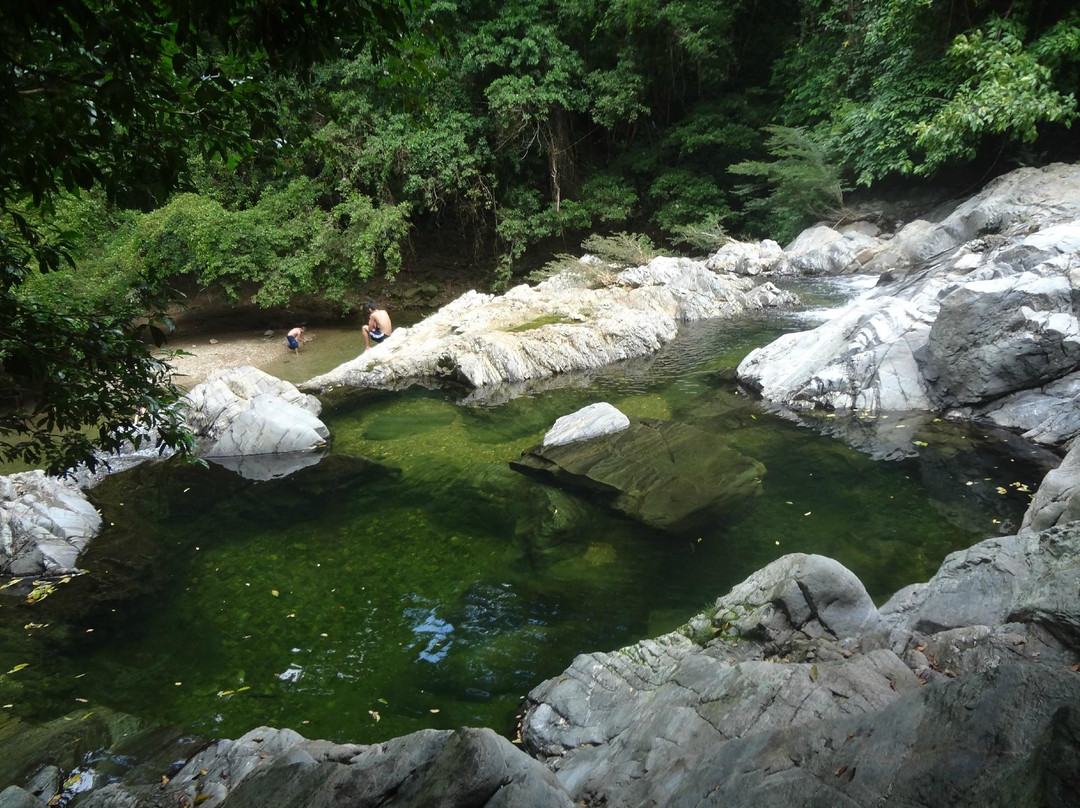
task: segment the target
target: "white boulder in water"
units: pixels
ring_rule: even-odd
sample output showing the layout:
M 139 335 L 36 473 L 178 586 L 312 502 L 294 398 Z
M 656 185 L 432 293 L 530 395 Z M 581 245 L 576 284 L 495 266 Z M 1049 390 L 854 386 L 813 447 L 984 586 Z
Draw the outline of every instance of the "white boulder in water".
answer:
M 19 473 L 0 478 L 0 574 L 24 576 L 57 575 L 69 574 L 77 571 L 76 562 L 79 555 L 100 530 L 102 519 L 74 482 L 49 476 L 39 470 Z

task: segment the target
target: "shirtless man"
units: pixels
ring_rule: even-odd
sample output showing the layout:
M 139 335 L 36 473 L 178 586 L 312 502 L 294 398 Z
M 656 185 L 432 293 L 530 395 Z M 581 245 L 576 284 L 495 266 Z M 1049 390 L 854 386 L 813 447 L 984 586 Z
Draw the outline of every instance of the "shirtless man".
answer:
M 369 349 L 372 342 L 380 343 L 391 335 L 392 329 L 390 317 L 385 310 L 379 309 L 376 303 L 369 300 L 364 306 L 369 315 L 368 323 L 362 327 L 365 343 L 365 349 Z
M 299 350 L 299 346 L 302 341 L 306 341 L 303 335 L 306 330 L 303 326 L 298 326 L 288 331 L 286 338 L 288 346 L 294 353 L 298 354 Z

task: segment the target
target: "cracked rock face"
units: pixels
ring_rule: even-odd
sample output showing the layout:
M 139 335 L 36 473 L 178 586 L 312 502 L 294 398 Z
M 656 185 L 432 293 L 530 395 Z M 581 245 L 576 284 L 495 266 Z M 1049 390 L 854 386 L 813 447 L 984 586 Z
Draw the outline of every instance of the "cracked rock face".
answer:
M 77 572 L 77 558 L 90 541 L 99 533 L 102 521 L 100 515 L 74 483 L 47 476 L 40 470 L 0 477 L 0 575 L 31 576 L 54 576 Z
M 987 417 L 1045 445 L 1061 446 L 1080 433 L 1080 409 L 1075 405 L 1080 375 L 1080 322 L 1074 301 L 1080 298 L 1080 166 L 1058 165 L 1012 172 L 963 204 L 940 223 L 912 222 L 867 263 L 865 270 L 882 273 L 878 287 L 814 330 L 786 335 L 748 355 L 738 367 L 739 379 L 769 400 L 795 411 L 822 409 L 843 413 L 875 413 L 906 410 L 941 411 L 951 408 L 965 417 Z
M 1052 805 L 1045 795 L 1075 800 L 1080 722 L 1080 628 L 1080 523 L 1039 534 L 990 540 L 949 558 L 932 581 L 902 590 L 879 612 L 851 571 L 829 558 L 794 554 L 761 569 L 678 631 L 610 653 L 583 654 L 561 675 L 529 693 L 521 731 L 524 747 L 548 764 L 574 799 L 607 806 L 792 805 Z

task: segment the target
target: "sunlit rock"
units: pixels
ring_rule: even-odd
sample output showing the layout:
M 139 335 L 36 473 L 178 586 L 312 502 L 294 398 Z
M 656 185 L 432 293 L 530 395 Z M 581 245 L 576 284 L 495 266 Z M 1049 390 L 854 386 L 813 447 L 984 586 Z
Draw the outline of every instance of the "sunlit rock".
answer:
M 75 572 L 78 556 L 101 529 L 102 518 L 73 482 L 48 476 L 40 471 L 28 471 L 0 478 L 0 574 L 24 576 L 59 575 Z
M 218 372 L 189 392 L 186 398 L 188 423 L 202 446 L 200 454 L 210 458 L 312 452 L 325 446 L 330 432 L 317 416 L 322 406 L 315 397 L 302 393 L 294 386 L 250 366 L 243 366 Z
M 605 402 L 599 402 L 587 406 L 576 412 L 559 418 L 545 435 L 542 441 L 542 447 L 556 446 L 619 432 L 630 426 L 630 420 L 615 407 Z
M 470 291 L 414 326 L 395 330 L 393 337 L 332 371 L 302 383 L 302 389 L 321 392 L 338 385 L 395 389 L 424 381 L 452 382 L 471 388 L 508 385 L 501 389 L 512 390 L 515 384 L 572 372 L 596 369 L 619 361 L 652 355 L 677 336 L 679 324 L 713 317 L 732 317 L 767 307 L 793 305 L 795 296 L 771 286 L 761 294 L 750 279 L 712 272 L 701 262 L 683 258 L 660 257 L 643 266 L 618 272 L 605 269 L 603 277 L 566 271 L 533 287 L 520 285 L 497 297 Z

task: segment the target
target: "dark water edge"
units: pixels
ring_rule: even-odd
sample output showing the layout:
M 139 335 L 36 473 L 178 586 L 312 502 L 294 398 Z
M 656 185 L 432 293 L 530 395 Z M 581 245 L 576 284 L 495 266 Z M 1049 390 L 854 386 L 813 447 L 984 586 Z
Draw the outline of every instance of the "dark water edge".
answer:
M 881 462 L 815 430 L 770 413 L 735 384 L 731 370 L 749 349 L 809 323 L 796 316 L 694 324 L 657 356 L 559 382 L 504 402 L 470 406 L 454 391 L 415 390 L 362 396 L 326 415 L 335 443 L 326 461 L 285 480 L 250 483 L 219 467 L 147 466 L 112 478 L 92 493 L 109 526 L 83 560 L 87 571 L 32 607 L 0 592 L 0 673 L 0 701 L 11 714 L 36 722 L 100 705 L 207 736 L 234 737 L 261 723 L 293 728 L 310 737 L 369 743 L 424 728 L 486 725 L 511 735 L 520 699 L 537 683 L 562 671 L 578 653 L 616 648 L 673 629 L 752 572 L 789 551 L 831 555 L 856 572 L 879 603 L 904 585 L 929 578 L 946 554 L 986 537 L 1013 533 L 1051 458 L 1013 436 L 934 420 L 895 421 L 919 448 L 904 460 Z M 762 491 L 749 511 L 686 535 L 662 534 L 609 513 L 588 499 L 551 488 L 512 472 L 507 463 L 539 440 L 555 418 L 600 399 L 630 415 L 687 422 L 712 431 L 767 468 Z

